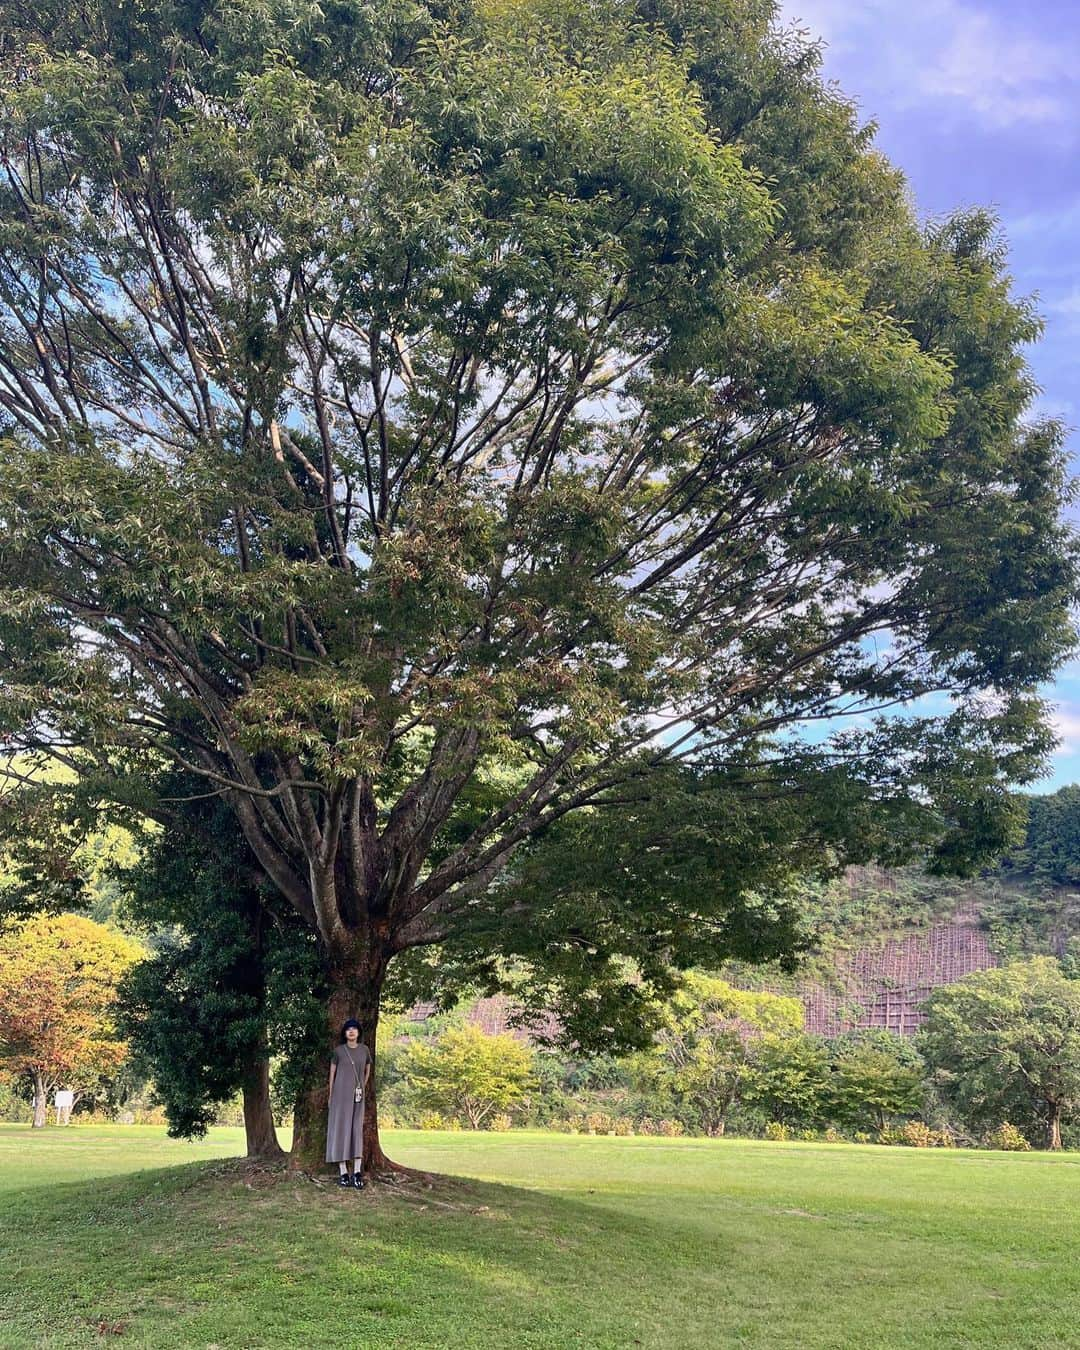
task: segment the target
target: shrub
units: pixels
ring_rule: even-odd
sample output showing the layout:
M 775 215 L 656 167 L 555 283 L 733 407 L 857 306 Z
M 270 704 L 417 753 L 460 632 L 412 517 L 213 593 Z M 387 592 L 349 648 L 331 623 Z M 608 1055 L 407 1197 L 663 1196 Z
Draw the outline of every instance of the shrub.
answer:
M 0 1081 L 0 1120 L 7 1122 L 21 1124 L 29 1124 L 33 1118 L 33 1110 L 32 1105 L 23 1095 L 19 1093 L 16 1085 L 8 1082 Z
M 838 1143 L 843 1141 L 843 1136 L 835 1127 L 831 1126 L 824 1130 L 823 1141 L 829 1143 Z
M 586 1133 L 597 1135 L 606 1135 L 612 1133 L 613 1123 L 612 1117 L 604 1112 L 595 1111 L 587 1114 L 584 1119 Z
M 1030 1151 L 1031 1146 L 1029 1142 L 1018 1128 L 1006 1120 L 984 1136 L 983 1143 L 986 1148 L 1004 1151 Z
M 853 1142 L 860 1144 L 866 1144 L 872 1142 L 872 1137 L 867 1131 L 855 1131 L 852 1136 Z
M 488 1121 L 487 1127 L 490 1131 L 497 1132 L 505 1132 L 511 1130 L 512 1122 L 510 1115 L 505 1113 L 499 1113 L 491 1116 Z
M 908 1147 L 926 1148 L 932 1146 L 934 1133 L 923 1121 L 912 1120 L 905 1123 L 900 1132 L 900 1142 Z
M 767 1140 L 774 1141 L 787 1141 L 790 1137 L 790 1129 L 786 1124 L 776 1121 L 768 1121 L 765 1127 L 764 1136 Z
M 666 1137 L 678 1137 L 683 1135 L 685 1131 L 681 1122 L 676 1119 L 670 1118 L 664 1118 L 656 1122 L 656 1133 L 661 1136 Z
M 617 1136 L 632 1136 L 636 1133 L 633 1120 L 626 1116 L 620 1116 L 614 1119 L 611 1132 Z
M 796 1138 L 804 1142 L 815 1142 L 818 1137 L 817 1133 L 814 1129 L 808 1128 L 797 1130 Z
M 423 1111 L 418 1115 L 416 1123 L 417 1128 L 423 1130 L 442 1130 L 447 1128 L 447 1123 L 442 1113 L 434 1110 Z
M 947 1129 L 931 1131 L 931 1142 L 933 1146 L 945 1148 L 957 1148 L 957 1141 L 952 1132 Z

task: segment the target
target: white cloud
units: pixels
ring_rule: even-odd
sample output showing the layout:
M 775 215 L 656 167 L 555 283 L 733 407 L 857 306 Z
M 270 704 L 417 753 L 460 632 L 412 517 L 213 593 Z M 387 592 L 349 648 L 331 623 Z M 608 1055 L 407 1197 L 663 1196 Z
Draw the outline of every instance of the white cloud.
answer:
M 1068 293 L 1046 303 L 1046 308 L 1049 312 L 1075 318 L 1080 317 L 1080 285 Z
M 1058 336 L 1073 338 L 1080 336 L 1080 284 L 1069 291 L 1054 297 L 1045 299 L 1040 306 L 1047 320 L 1047 331 Z
M 1016 239 L 1033 237 L 1045 242 L 1059 243 L 1073 243 L 1080 228 L 1080 199 L 1063 206 L 1056 206 L 1007 219 L 1005 223 L 1009 236 Z
M 1051 723 L 1060 741 L 1055 753 L 1055 757 L 1074 754 L 1080 751 L 1080 709 L 1058 703 L 1051 718 Z
M 859 67 L 862 86 L 893 107 L 910 108 L 932 100 L 995 128 L 1028 122 L 1072 134 L 1080 93 L 1075 53 L 1068 42 L 1048 40 L 1034 30 L 1038 9 L 1014 8 L 1008 21 L 967 0 L 909 0 L 898 6 L 894 0 L 784 0 L 783 15 L 826 41 L 835 63 Z
M 975 12 L 951 5 L 951 34 L 942 51 L 926 67 L 919 82 L 925 93 L 962 100 L 992 124 L 1005 125 L 1018 121 L 1045 123 L 1067 120 L 1075 93 L 1074 58 L 1066 45 L 1054 45 L 1003 24 L 988 14 Z

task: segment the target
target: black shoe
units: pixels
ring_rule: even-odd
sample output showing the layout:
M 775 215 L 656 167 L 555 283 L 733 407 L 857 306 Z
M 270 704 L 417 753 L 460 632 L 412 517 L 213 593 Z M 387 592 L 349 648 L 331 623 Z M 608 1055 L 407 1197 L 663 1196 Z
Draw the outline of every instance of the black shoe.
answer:
M 354 1173 L 352 1179 L 352 1184 L 355 1189 L 363 1189 L 366 1184 L 361 1173 Z
M 338 1183 L 339 1187 L 344 1188 L 350 1188 L 352 1182 L 348 1173 L 341 1173 L 339 1176 Z

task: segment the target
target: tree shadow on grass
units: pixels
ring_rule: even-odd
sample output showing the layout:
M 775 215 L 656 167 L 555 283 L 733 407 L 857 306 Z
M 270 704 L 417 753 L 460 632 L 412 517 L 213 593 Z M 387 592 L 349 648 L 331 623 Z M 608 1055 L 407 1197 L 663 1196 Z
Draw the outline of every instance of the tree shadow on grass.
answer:
M 495 1183 L 443 1176 L 347 1192 L 282 1171 L 199 1162 L 94 1179 L 29 1186 L 0 1198 L 0 1267 L 10 1271 L 18 1333 L 49 1324 L 57 1329 L 56 1345 L 100 1344 L 101 1327 L 121 1327 L 127 1343 L 167 1346 L 409 1346 L 622 1346 L 635 1344 L 642 1309 L 626 1297 L 627 1289 L 648 1279 L 666 1237 L 642 1219 L 595 1209 L 583 1201 Z M 331 1312 L 345 1296 L 348 1333 L 344 1340 Z M 618 1269 L 617 1289 L 609 1291 L 612 1262 Z
M 710 1190 L 699 1209 L 684 1195 L 657 1204 L 654 1195 L 568 1195 L 449 1175 L 346 1192 L 279 1169 L 252 1170 L 240 1160 L 218 1160 L 24 1188 L 0 1197 L 0 1268 L 7 1277 L 0 1308 L 12 1345 L 95 1346 L 118 1325 L 126 1343 L 166 1350 L 213 1345 L 224 1350 L 352 1349 L 469 1350 L 649 1346 L 855 1347 L 871 1300 L 878 1344 L 992 1344 L 1059 1343 L 1057 1314 L 1029 1282 L 1001 1293 L 1003 1272 L 961 1244 L 944 1244 L 934 1228 L 877 1234 L 873 1243 L 844 1215 L 752 1205 Z M 952 1308 L 954 1288 L 965 1288 L 964 1307 Z M 982 1320 L 974 1342 L 959 1333 Z M 1011 1300 L 1010 1321 L 1001 1323 L 1002 1300 Z M 40 1339 L 42 1326 L 55 1328 L 53 1339 Z

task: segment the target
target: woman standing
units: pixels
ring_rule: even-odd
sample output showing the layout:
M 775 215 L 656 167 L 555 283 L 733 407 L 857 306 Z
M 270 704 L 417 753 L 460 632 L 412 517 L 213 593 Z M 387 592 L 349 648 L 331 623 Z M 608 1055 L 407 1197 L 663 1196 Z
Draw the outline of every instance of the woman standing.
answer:
M 340 1187 L 362 1189 L 365 1185 L 362 1175 L 362 1151 L 364 1112 L 367 1086 L 371 1072 L 371 1053 L 359 1040 L 360 1027 L 356 1020 L 348 1019 L 341 1028 L 342 1043 L 335 1048 L 329 1071 L 328 1101 L 329 1105 L 327 1133 L 326 1162 L 338 1162 Z M 347 1166 L 351 1159 L 353 1168 L 351 1177 Z

